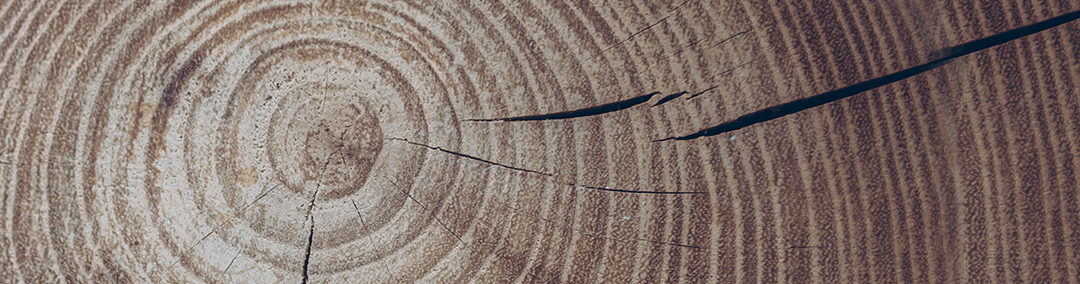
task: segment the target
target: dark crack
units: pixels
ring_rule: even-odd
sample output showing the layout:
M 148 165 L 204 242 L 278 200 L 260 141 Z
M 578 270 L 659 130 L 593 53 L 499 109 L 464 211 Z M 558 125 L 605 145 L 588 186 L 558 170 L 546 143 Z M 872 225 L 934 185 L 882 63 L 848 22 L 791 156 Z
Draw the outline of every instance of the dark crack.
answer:
M 687 98 L 688 100 L 694 98 L 712 90 L 716 89 L 719 85 L 715 85 L 708 88 L 692 95 Z
M 500 121 L 504 122 L 527 121 L 538 121 L 570 119 L 600 115 L 624 110 L 649 101 L 654 97 L 663 94 L 660 92 L 653 92 L 628 99 L 600 105 L 579 109 L 545 114 L 498 118 L 476 119 L 467 119 L 463 121 L 476 122 L 493 122 Z M 688 91 L 681 91 L 665 96 L 651 106 L 655 107 L 668 102 L 689 93 Z M 736 70 L 757 60 L 756 56 L 755 58 L 724 71 L 716 74 L 715 76 L 721 76 L 730 75 Z M 693 98 L 718 87 L 720 85 L 716 85 L 694 94 L 688 97 L 688 99 Z M 745 31 L 734 36 L 747 32 Z
M 309 279 L 308 271 L 309 265 L 315 225 L 313 211 L 318 192 L 321 184 L 317 184 L 316 189 L 312 197 L 307 210 L 307 219 L 311 222 L 309 228 L 309 235 L 306 246 L 304 259 L 302 271 L 303 274 L 302 283 L 307 284 Z
M 689 93 L 688 91 L 681 91 L 664 97 L 652 106 L 655 107 L 673 100 Z M 719 73 L 715 76 L 720 76 L 729 75 L 733 73 L 737 69 L 756 61 L 756 58 L 748 61 L 725 71 Z M 715 89 L 721 85 L 714 85 L 691 95 L 687 97 L 687 100 L 692 99 Z
M 575 110 L 559 112 L 547 114 L 522 116 L 502 118 L 484 119 L 468 119 L 464 121 L 475 121 L 482 122 L 503 121 L 509 122 L 518 121 L 534 121 L 553 120 L 577 118 L 604 114 L 629 108 L 648 101 L 655 95 L 661 94 L 658 92 L 651 93 L 620 101 Z
M 302 283 L 308 283 L 309 276 L 308 273 L 312 245 L 315 225 L 313 211 L 318 192 L 321 184 L 317 184 L 316 189 L 312 197 L 307 210 L 307 219 L 310 221 L 309 234 L 306 247 L 302 271 L 303 274 Z
M 306 247 L 302 271 L 302 283 L 304 284 L 308 283 L 309 277 L 308 273 L 309 269 L 310 260 L 315 224 L 313 212 L 318 194 L 321 187 L 321 177 L 325 172 L 334 155 L 340 154 L 340 150 L 344 147 L 340 144 L 335 146 L 335 151 L 329 154 L 316 179 L 317 181 L 315 190 L 309 204 L 306 215 L 309 221 L 310 221 L 309 234 Z M 340 141 L 348 130 L 347 128 L 338 136 L 338 141 Z
M 671 137 L 655 140 L 654 142 L 673 140 L 688 140 L 722 134 L 775 119 L 842 99 L 914 76 L 939 67 L 957 58 L 992 47 L 1073 21 L 1080 18 L 1079 10 L 1036 23 L 997 34 L 933 52 L 938 58 L 926 63 L 887 75 L 871 79 L 842 88 L 809 97 L 799 99 L 786 103 L 774 106 L 741 116 L 735 119 L 688 135 Z
M 308 273 L 308 269 L 310 260 L 311 250 L 313 239 L 313 235 L 315 226 L 315 222 L 313 217 L 308 218 L 311 222 L 309 230 L 309 236 L 306 247 L 304 260 L 303 267 L 303 276 L 302 283 L 308 283 L 309 278 Z
M 469 155 L 441 148 L 410 141 L 402 138 L 396 138 L 390 137 L 389 140 L 401 141 L 409 144 L 423 147 L 461 157 L 500 167 L 549 177 L 556 178 L 557 176 L 553 174 L 544 172 L 515 167 L 495 162 Z M 585 188 L 602 191 L 626 193 L 645 194 L 704 194 L 708 192 L 682 192 L 652 191 L 628 190 L 603 187 L 589 186 L 570 182 L 566 183 L 561 183 L 569 186 Z
M 673 100 L 689 92 L 685 91 L 682 91 L 664 97 L 654 104 L 653 107 L 658 106 L 669 101 Z

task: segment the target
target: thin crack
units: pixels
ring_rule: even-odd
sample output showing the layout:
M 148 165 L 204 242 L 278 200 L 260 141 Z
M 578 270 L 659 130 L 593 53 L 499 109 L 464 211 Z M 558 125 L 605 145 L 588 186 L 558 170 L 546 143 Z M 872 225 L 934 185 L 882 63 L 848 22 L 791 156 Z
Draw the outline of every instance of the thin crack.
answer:
M 222 271 L 222 275 L 224 275 L 231 267 L 235 261 L 242 252 L 244 250 L 240 249 L 232 259 L 225 269 Z
M 279 184 L 267 189 L 261 194 L 253 201 L 247 205 L 243 208 L 234 213 L 232 217 L 225 221 L 216 225 L 211 231 L 206 234 L 195 243 L 190 246 L 184 250 L 185 254 L 198 245 L 211 235 L 215 233 L 216 231 L 227 223 L 236 218 L 245 211 L 259 201 L 268 194 L 279 186 L 281 185 Z M 167 267 L 170 267 L 180 262 L 179 258 Z
M 684 52 L 689 48 L 694 46 L 706 40 L 712 38 L 710 37 L 702 37 L 698 39 L 684 46 L 683 46 L 677 51 L 668 56 L 668 57 L 664 58 L 665 61 L 674 57 L 675 57 Z
M 716 88 L 720 86 L 718 85 L 714 85 L 704 90 L 694 94 L 688 97 L 687 100 L 692 99 L 705 93 L 715 89 Z
M 406 139 L 390 137 L 389 140 L 393 140 L 405 142 L 409 144 L 423 147 L 461 157 L 470 159 L 484 163 L 518 171 L 541 175 L 553 178 L 557 178 L 555 174 L 515 167 L 491 161 L 438 147 L 431 146 L 420 143 L 410 141 Z M 645 194 L 661 194 L 665 195 L 670 194 L 704 194 L 708 192 L 680 192 L 658 191 L 650 191 L 630 190 L 618 189 L 603 187 L 590 186 L 567 182 L 562 184 L 575 187 L 585 188 L 602 191 L 626 193 Z
M 313 241 L 313 236 L 315 224 L 314 218 L 310 217 L 311 224 L 309 230 L 309 236 L 305 252 L 305 256 L 303 266 L 303 276 L 302 283 L 308 283 L 309 278 L 308 273 L 308 268 L 310 259 L 312 243 Z
M 313 237 L 315 225 L 314 216 L 312 213 L 314 208 L 317 195 L 320 189 L 321 183 L 316 185 L 316 189 L 311 199 L 307 212 L 307 216 L 310 222 L 309 235 L 306 246 L 303 267 L 302 272 L 303 274 L 302 283 L 308 283 L 309 278 L 308 274 L 308 270 L 310 261 L 311 250 L 313 241 Z M 330 162 L 328 160 L 327 164 Z M 321 172 L 320 175 L 321 178 Z
M 627 38 L 603 50 L 596 55 L 585 60 L 585 62 L 589 61 L 597 57 L 601 56 L 612 49 L 623 45 L 633 39 L 637 36 L 667 20 L 677 12 L 685 5 L 692 0 L 686 0 L 670 12 L 664 17 L 650 25 L 636 32 Z
M 748 33 L 752 31 L 757 28 L 750 28 L 731 35 L 724 39 L 710 46 L 709 48 L 715 47 L 734 39 L 735 38 Z M 773 25 L 775 25 L 775 23 L 771 24 L 770 24 L 763 26 L 760 27 L 762 28 L 769 27 Z
M 704 41 L 709 39 L 714 38 L 715 34 L 711 36 L 703 37 L 688 44 L 682 47 L 677 51 L 665 58 L 666 60 L 679 55 L 687 50 L 687 48 L 694 46 Z M 734 39 L 735 38 L 748 33 L 757 28 L 751 28 L 731 35 L 720 41 L 705 48 L 707 50 L 715 47 Z M 762 28 L 769 27 L 775 25 L 774 23 L 759 27 Z
M 732 68 L 719 73 L 715 76 L 721 76 L 733 74 L 734 71 L 742 67 L 750 64 L 758 60 L 760 57 L 754 57 L 754 58 L 738 65 Z M 692 99 L 715 89 L 721 85 L 714 85 L 710 87 L 698 92 L 691 95 L 687 97 L 687 100 Z
M 359 220 L 362 226 L 362 229 L 366 231 L 367 229 L 366 223 L 364 222 L 358 206 L 354 200 L 350 200 L 354 206 L 355 209 L 358 215 Z M 399 281 L 393 274 L 385 262 L 383 262 L 386 271 L 390 277 L 396 281 Z M 370 233 L 368 236 L 369 240 L 369 244 L 372 246 L 373 250 L 377 250 L 375 243 Z
M 647 102 L 654 96 L 660 94 L 660 91 L 651 93 L 620 101 L 575 110 L 565 111 L 547 114 L 522 116 L 501 118 L 481 119 L 468 119 L 464 121 L 484 122 L 503 121 L 507 122 L 520 121 L 532 121 L 555 120 L 577 118 L 599 115 L 622 110 Z
M 564 183 L 564 185 L 574 187 L 578 187 L 596 190 L 602 191 L 615 192 L 627 193 L 646 194 L 658 194 L 662 195 L 679 194 L 705 194 L 709 192 L 678 192 L 656 191 L 651 191 L 629 190 L 617 189 L 613 188 L 601 187 L 590 186 L 572 183 Z
M 655 107 L 673 100 L 689 93 L 688 91 L 681 91 L 664 97 L 652 106 Z M 736 70 L 757 60 L 757 57 L 744 63 L 738 65 L 732 68 L 719 73 L 715 76 L 723 76 L 731 74 Z M 694 98 L 715 89 L 721 85 L 715 85 L 698 92 L 691 95 L 686 99 L 688 100 Z
M 308 271 L 310 260 L 311 250 L 313 242 L 313 238 L 315 225 L 314 216 L 312 213 L 314 208 L 316 198 L 320 188 L 321 184 L 317 184 L 307 210 L 307 219 L 311 222 L 309 228 L 309 235 L 306 246 L 304 259 L 302 271 L 302 283 L 307 284 L 309 279 Z
M 1036 23 L 958 45 L 933 52 L 939 57 L 930 62 L 844 87 L 839 89 L 777 105 L 744 115 L 730 121 L 683 136 L 676 136 L 655 140 L 654 142 L 673 140 L 689 140 L 722 134 L 789 115 L 849 97 L 923 73 L 941 66 L 957 58 L 1039 32 L 1073 21 L 1080 18 L 1079 10 Z
M 383 177 L 388 181 L 396 187 L 411 200 L 422 207 L 426 211 L 431 212 L 432 216 L 443 228 L 457 239 L 464 245 L 468 245 L 462 238 L 455 233 L 438 218 L 435 212 L 431 210 L 425 205 L 417 200 L 401 187 L 393 181 L 388 178 Z
M 398 188 L 405 196 L 406 199 L 409 199 L 421 206 L 422 209 L 426 211 L 448 232 L 452 235 L 462 244 L 465 249 L 483 254 L 487 254 L 492 253 L 492 256 L 505 260 L 513 262 L 521 261 L 521 259 L 513 259 L 493 253 L 489 250 L 484 250 L 479 247 L 473 248 L 470 243 L 466 242 L 458 235 L 447 226 L 436 216 L 436 212 L 431 210 L 425 205 L 414 198 L 404 189 L 394 181 L 384 177 L 388 181 L 394 186 Z M 487 243 L 479 242 L 479 244 L 488 247 L 495 248 L 501 245 L 500 243 L 505 240 L 505 235 L 500 233 L 488 224 L 488 227 L 494 229 L 494 233 L 497 237 L 498 242 L 494 243 Z M 478 220 L 478 221 L 486 223 L 486 221 Z
M 509 169 L 521 171 L 536 174 L 552 177 L 554 174 L 547 173 L 526 169 L 510 166 L 476 157 L 438 147 L 434 147 L 400 138 L 388 138 L 391 140 L 395 140 L 405 142 L 410 144 L 427 148 L 434 150 L 443 152 L 457 156 L 467 158 L 484 163 L 493 165 Z
M 628 240 L 620 239 L 612 237 L 599 233 L 589 231 L 551 220 L 523 210 L 510 206 L 504 202 L 493 200 L 495 202 L 500 204 L 505 207 L 515 211 L 520 214 L 524 214 L 543 221 L 574 231 L 580 232 L 592 237 L 606 239 L 628 244 L 633 242 Z M 635 236 L 634 241 L 643 242 L 680 247 L 696 249 L 702 249 L 701 247 L 677 243 L 672 243 L 647 239 L 637 238 Z

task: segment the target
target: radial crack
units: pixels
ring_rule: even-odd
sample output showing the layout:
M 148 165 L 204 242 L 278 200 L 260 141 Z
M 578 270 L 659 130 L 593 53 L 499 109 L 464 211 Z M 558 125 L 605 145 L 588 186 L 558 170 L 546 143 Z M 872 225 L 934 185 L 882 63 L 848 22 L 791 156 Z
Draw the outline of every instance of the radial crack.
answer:
M 240 249 L 232 259 L 230 262 L 222 272 L 222 274 L 223 274 L 229 270 L 235 261 L 242 252 L 242 249 Z
M 438 151 L 444 152 L 449 154 L 474 160 L 484 163 L 493 165 L 509 169 L 521 171 L 536 174 L 547 176 L 553 176 L 552 174 L 531 170 L 510 166 L 465 154 L 445 149 L 439 147 L 435 147 L 415 142 L 410 141 L 406 139 L 400 138 L 388 138 L 391 140 L 395 140 L 405 142 L 410 144 L 427 148 Z
M 327 157 L 325 162 L 316 179 L 317 182 L 315 190 L 309 204 L 307 211 L 307 217 L 310 222 L 309 235 L 306 247 L 302 271 L 303 275 L 302 282 L 304 284 L 308 283 L 309 277 L 308 272 L 315 225 L 313 212 L 318 194 L 321 187 L 321 178 L 328 166 L 333 156 L 340 153 L 342 147 L 341 145 L 337 145 L 334 152 L 330 153 Z M 338 138 L 339 142 L 343 138 L 348 129 L 345 129 Z
M 354 206 L 356 211 L 363 230 L 366 231 L 367 229 L 366 223 L 363 220 L 363 218 L 359 208 L 355 201 L 356 200 L 350 200 Z M 383 261 L 383 265 L 390 277 L 396 281 L 398 280 L 393 274 L 386 263 Z M 373 249 L 373 250 L 377 250 L 375 243 L 371 235 L 368 235 L 369 243 Z
M 520 214 L 524 214 L 543 221 L 574 231 L 580 232 L 592 237 L 606 239 L 616 241 L 622 243 L 633 243 L 629 240 L 619 239 L 602 234 L 589 231 L 551 220 L 523 210 L 510 206 L 504 202 L 493 200 L 495 202 L 500 204 L 505 207 L 515 211 Z M 633 238 L 633 241 L 644 242 L 679 247 L 683 247 L 695 249 L 702 249 L 701 247 L 676 243 L 672 243 L 660 241 L 638 238 Z
M 677 136 L 654 140 L 654 142 L 673 140 L 689 140 L 704 137 L 714 136 L 778 118 L 839 100 L 911 77 L 939 67 L 954 59 L 1026 36 L 1073 21 L 1080 17 L 1080 10 L 1043 21 L 951 47 L 945 48 L 935 52 L 939 57 L 929 62 L 893 73 L 861 82 L 831 91 L 809 97 L 794 100 L 790 102 L 770 107 L 741 116 L 733 120 L 683 136 Z
M 220 228 L 233 219 L 238 218 L 240 214 L 241 214 L 279 186 L 281 184 L 278 184 L 266 190 L 262 193 L 253 201 L 247 205 L 243 208 L 235 212 L 229 219 L 214 226 L 211 231 L 206 234 L 193 244 L 183 251 L 185 254 L 198 245 L 211 235 L 213 234 Z M 179 258 L 167 267 L 170 267 L 181 261 Z
M 313 216 L 309 218 L 311 223 L 309 230 L 309 235 L 305 252 L 303 267 L 303 276 L 302 283 L 308 283 L 309 276 L 308 275 L 308 268 L 310 259 L 313 236 L 315 224 Z
M 455 233 L 447 226 L 436 216 L 435 212 L 426 207 L 423 203 L 421 203 L 413 197 L 406 191 L 398 185 L 393 181 L 386 177 L 387 181 L 388 181 L 396 187 L 405 195 L 411 200 L 420 206 L 426 211 L 431 212 L 432 216 L 443 228 L 457 239 L 464 245 L 468 244 L 459 236 Z
M 538 115 L 532 115 L 502 118 L 482 119 L 468 119 L 464 121 L 492 122 L 490 121 L 504 121 L 508 122 L 517 121 L 533 121 L 554 120 L 576 118 L 599 115 L 626 109 L 648 101 L 655 95 L 661 94 L 658 92 L 651 93 L 620 101 L 574 110 Z
M 309 232 L 309 236 L 307 242 L 304 259 L 302 271 L 303 274 L 302 283 L 307 284 L 309 279 L 308 273 L 308 269 L 310 261 L 311 250 L 313 241 L 313 237 L 315 225 L 313 211 L 319 188 L 322 184 L 316 184 L 316 189 L 311 199 L 307 212 L 307 217 L 310 222 Z
M 456 238 L 463 245 L 465 249 L 484 254 L 488 254 L 490 251 L 481 250 L 477 248 L 473 248 L 470 244 L 466 242 L 458 235 L 447 226 L 436 216 L 436 212 L 432 211 L 425 205 L 413 197 L 404 189 L 393 180 L 383 177 L 388 181 L 395 187 L 396 187 L 406 196 L 405 198 L 409 199 L 421 206 L 421 208 L 431 214 L 434 219 L 448 232 Z M 514 262 L 523 261 L 520 259 L 511 259 L 507 257 L 496 254 L 492 256 L 505 260 Z M 490 247 L 497 247 L 502 245 L 498 243 L 490 243 L 486 244 L 481 242 L 480 244 Z M 495 232 L 498 237 L 498 242 L 503 242 L 505 235 Z M 489 225 L 489 227 L 496 231 L 496 230 Z M 477 220 L 481 222 L 486 222 L 482 220 Z
M 515 167 L 495 162 L 465 154 L 441 148 L 410 141 L 402 138 L 394 138 L 392 137 L 388 140 L 393 140 L 405 142 L 409 144 L 419 146 L 438 151 L 488 164 L 519 171 L 546 176 L 553 178 L 557 178 L 555 174 Z M 570 182 L 562 183 L 569 186 L 585 188 L 602 191 L 626 193 L 649 194 L 703 194 L 708 192 L 679 192 L 657 191 L 647 191 L 631 190 L 617 189 L 605 187 L 588 186 Z

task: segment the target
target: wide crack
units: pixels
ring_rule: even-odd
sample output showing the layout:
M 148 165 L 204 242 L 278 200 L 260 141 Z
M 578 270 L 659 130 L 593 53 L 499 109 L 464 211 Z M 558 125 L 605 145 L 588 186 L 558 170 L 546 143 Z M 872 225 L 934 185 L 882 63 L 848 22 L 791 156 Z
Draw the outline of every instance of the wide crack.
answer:
M 917 75 L 944 65 L 957 58 L 996 46 L 1073 21 L 1080 18 L 1080 10 L 1039 22 L 1003 32 L 987 37 L 939 50 L 932 53 L 938 57 L 926 63 L 889 74 L 816 95 L 765 108 L 739 117 L 733 120 L 683 136 L 676 136 L 655 140 L 654 142 L 673 140 L 689 140 L 717 135 L 741 129 L 753 125 L 769 121 L 849 97 Z

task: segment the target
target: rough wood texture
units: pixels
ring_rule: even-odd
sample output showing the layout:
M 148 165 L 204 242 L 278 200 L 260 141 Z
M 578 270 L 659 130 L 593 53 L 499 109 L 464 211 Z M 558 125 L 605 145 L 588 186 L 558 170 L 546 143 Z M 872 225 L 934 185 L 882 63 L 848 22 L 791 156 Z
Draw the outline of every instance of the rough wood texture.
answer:
M 963 57 L 937 69 L 842 100 L 726 134 L 683 141 L 653 141 L 691 133 L 767 107 L 854 84 L 933 60 L 938 50 L 1080 9 L 1076 1 L 786 0 L 592 1 L 556 0 L 494 1 L 177 1 L 9 1 L 0 2 L 0 244 L 0 283 L 70 283 L 93 282 L 188 283 L 554 282 L 805 283 L 1079 283 L 1080 273 L 1080 23 L 1073 22 Z

